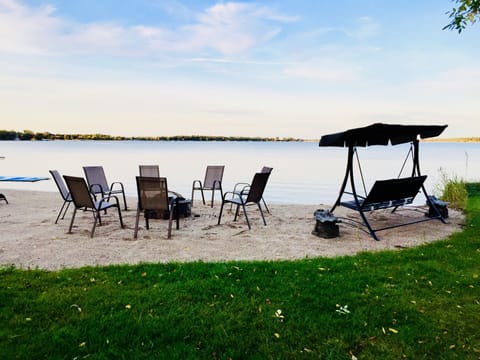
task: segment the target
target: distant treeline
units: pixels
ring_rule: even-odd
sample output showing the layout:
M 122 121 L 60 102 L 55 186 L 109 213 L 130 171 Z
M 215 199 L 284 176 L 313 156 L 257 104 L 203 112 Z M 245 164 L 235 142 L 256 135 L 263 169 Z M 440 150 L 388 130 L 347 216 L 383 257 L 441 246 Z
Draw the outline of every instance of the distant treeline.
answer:
M 470 142 L 476 142 L 474 143 L 480 142 L 480 137 L 467 137 L 463 138 L 432 138 L 426 139 L 423 141 L 434 142 L 461 142 L 465 143 Z
M 239 137 L 217 136 L 191 135 L 166 136 L 144 137 L 132 137 L 114 136 L 102 134 L 55 134 L 48 132 L 35 132 L 28 130 L 21 132 L 4 130 L 0 130 L 0 140 L 21 140 L 25 141 L 32 140 L 111 140 L 115 141 L 122 140 L 164 141 L 287 141 L 291 142 L 298 141 L 303 141 L 302 139 L 292 138 L 281 138 L 277 137 L 273 138 L 257 137 Z

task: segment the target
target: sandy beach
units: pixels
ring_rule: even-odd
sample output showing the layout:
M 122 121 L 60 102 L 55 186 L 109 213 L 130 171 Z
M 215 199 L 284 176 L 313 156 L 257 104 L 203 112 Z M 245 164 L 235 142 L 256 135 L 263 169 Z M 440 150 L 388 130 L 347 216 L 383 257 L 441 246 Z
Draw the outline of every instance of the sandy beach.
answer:
M 136 208 L 136 198 L 127 198 L 129 211 L 122 211 L 125 227 L 121 230 L 116 211 L 111 211 L 102 218 L 102 226 L 98 226 L 94 237 L 90 239 L 90 232 L 93 222 L 91 212 L 77 212 L 72 235 L 67 232 L 73 211 L 69 209 L 64 219 L 55 224 L 55 219 L 63 201 L 57 192 L 2 190 L 10 203 L 0 202 L 0 220 L 2 227 L 0 234 L 0 265 L 22 268 L 54 270 L 87 266 L 152 262 L 164 263 L 173 262 L 245 260 L 284 260 L 351 255 L 364 251 L 376 251 L 386 249 L 395 249 L 399 250 L 442 239 L 461 229 L 464 220 L 463 213 L 450 209 L 446 225 L 436 220 L 379 232 L 380 241 L 375 241 L 367 234 L 357 228 L 340 224 L 340 237 L 325 239 L 312 234 L 315 224 L 314 213 L 316 209 L 329 209 L 331 205 L 285 205 L 269 204 L 271 214 L 266 214 L 267 227 L 263 225 L 259 212 L 252 207 L 248 208 L 253 229 L 249 231 L 243 215 L 237 222 L 233 222 L 233 213 L 227 208 L 222 217 L 222 225 L 217 225 L 220 204 L 215 204 L 213 209 L 196 200 L 192 209 L 192 216 L 181 220 L 179 230 L 173 229 L 172 238 L 167 240 L 167 220 L 151 220 L 150 230 L 146 230 L 143 217 L 141 218 L 138 239 L 133 239 Z M 374 219 L 387 224 L 395 219 L 404 221 L 406 216 L 423 216 L 417 212 L 404 211 L 399 215 L 391 215 L 388 210 L 375 212 Z M 356 217 L 355 213 L 340 207 L 335 212 L 336 216 Z

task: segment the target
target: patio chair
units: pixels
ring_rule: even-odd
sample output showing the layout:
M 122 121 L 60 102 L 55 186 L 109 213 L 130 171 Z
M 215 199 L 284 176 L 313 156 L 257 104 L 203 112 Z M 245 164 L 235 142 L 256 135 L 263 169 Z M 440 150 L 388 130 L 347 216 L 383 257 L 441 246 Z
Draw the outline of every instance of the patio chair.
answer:
M 124 228 L 119 201 L 117 196 L 110 195 L 97 201 L 91 193 L 84 178 L 63 175 L 65 182 L 72 198 L 74 205 L 74 210 L 70 224 L 68 233 L 72 233 L 72 229 L 76 213 L 78 209 L 91 210 L 94 217 L 94 223 L 91 232 L 90 237 L 93 237 L 97 222 L 101 225 L 101 219 L 100 212 L 112 207 L 117 207 L 121 228 Z M 113 198 L 116 202 L 110 202 L 108 201 Z
M 270 173 L 256 173 L 247 192 L 248 193 L 240 192 L 226 192 L 224 195 L 218 219 L 218 223 L 220 225 L 223 208 L 226 203 L 231 203 L 237 206 L 235 213 L 234 221 L 236 221 L 241 207 L 245 216 L 247 224 L 249 229 L 251 229 L 250 221 L 249 220 L 246 209 L 247 206 L 256 204 L 260 212 L 264 225 L 267 225 L 265 219 L 260 203 L 269 177 Z
M 139 165 L 139 175 L 142 177 L 160 177 L 159 166 L 157 165 Z
M 106 178 L 104 170 L 102 166 L 84 166 L 83 168 L 88 184 L 91 193 L 95 195 L 101 194 L 102 198 L 110 196 L 116 194 L 122 194 L 124 205 L 124 210 L 127 210 L 127 206 L 125 193 L 123 184 L 120 182 L 114 182 L 109 186 Z M 117 185 L 121 188 L 117 189 L 114 189 L 115 185 Z
M 250 186 L 250 184 L 248 183 L 244 183 L 240 182 L 235 184 L 233 192 L 240 192 L 247 193 Z M 274 168 L 265 166 L 261 169 L 261 173 L 266 173 L 270 174 Z M 262 201 L 265 207 L 266 211 L 270 214 L 270 211 L 262 195 Z M 233 204 L 231 204 L 230 211 L 232 208 Z
M 149 218 L 162 218 L 164 214 L 168 214 L 169 221 L 168 226 L 167 239 L 171 238 L 172 221 L 177 201 L 177 197 L 168 197 L 168 192 L 167 179 L 164 177 L 143 177 L 137 176 L 136 179 L 138 199 L 134 235 L 134 239 L 137 239 L 140 213 L 144 213 L 147 231 L 149 228 Z M 178 227 L 178 213 L 177 215 L 177 229 Z
M 63 200 L 63 203 L 59 211 L 56 219 L 55 224 L 57 224 L 63 210 L 63 214 L 62 219 L 63 220 L 69 207 L 72 200 L 71 196 L 66 186 L 62 177 L 58 171 L 56 170 L 49 170 L 49 171 L 53 178 L 55 182 L 61 196 Z
M 205 176 L 203 184 L 200 180 L 194 180 L 192 186 L 192 194 L 191 198 L 193 207 L 194 193 L 195 190 L 200 190 L 201 192 L 203 204 L 205 205 L 204 191 L 206 190 L 212 192 L 212 197 L 211 206 L 213 209 L 214 201 L 214 196 L 215 190 L 219 190 L 222 198 L 223 199 L 222 183 L 224 170 L 224 166 L 213 166 L 211 165 L 206 168 Z

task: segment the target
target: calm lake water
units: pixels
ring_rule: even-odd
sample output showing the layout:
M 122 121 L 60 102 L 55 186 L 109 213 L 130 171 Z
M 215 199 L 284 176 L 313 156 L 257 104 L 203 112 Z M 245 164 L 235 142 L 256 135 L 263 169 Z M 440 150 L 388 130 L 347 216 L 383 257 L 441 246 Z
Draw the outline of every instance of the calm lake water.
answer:
M 56 169 L 62 174 L 84 176 L 82 166 L 103 165 L 109 182 L 118 181 L 123 182 L 128 195 L 136 196 L 135 178 L 140 164 L 159 164 L 161 176 L 167 177 L 169 189 L 176 191 L 190 198 L 192 182 L 197 178 L 203 181 L 206 165 L 225 165 L 223 188 L 230 191 L 236 182 L 250 182 L 254 173 L 266 165 L 274 168 L 265 193 L 268 202 L 275 203 L 330 204 L 336 199 L 345 170 L 347 153 L 347 148 L 320 148 L 317 142 L 161 142 L 139 141 L 0 141 L 0 155 L 5 157 L 0 163 L 0 176 L 49 176 L 48 169 Z M 480 181 L 480 143 L 420 143 L 421 173 L 428 175 L 426 186 L 430 193 L 440 185 L 440 167 L 449 175 L 470 181 Z M 376 146 L 358 149 L 367 191 L 375 180 L 397 177 L 409 150 L 409 144 L 394 146 Z M 8 189 L 19 189 L 57 192 L 54 180 L 34 183 L 0 182 L 0 189 L 8 196 Z M 408 176 L 411 171 L 411 161 L 402 174 Z M 201 195 L 196 193 L 196 200 Z

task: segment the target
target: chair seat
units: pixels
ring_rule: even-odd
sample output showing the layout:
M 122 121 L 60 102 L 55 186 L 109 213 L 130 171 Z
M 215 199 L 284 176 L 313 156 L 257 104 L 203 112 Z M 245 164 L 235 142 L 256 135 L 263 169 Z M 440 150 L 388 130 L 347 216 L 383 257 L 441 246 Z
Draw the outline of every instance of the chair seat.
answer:
M 226 195 L 230 194 L 232 196 L 230 197 L 225 196 L 224 201 L 226 203 L 230 203 L 234 204 L 239 205 L 245 204 L 247 193 L 245 193 L 233 191 L 234 192 L 229 192 L 225 193 Z
M 105 210 L 112 207 L 116 206 L 116 204 L 112 203 L 102 200 L 96 200 L 98 201 L 94 201 L 94 205 L 96 210 L 100 211 L 101 210 Z
M 360 201 L 360 206 L 359 208 L 354 200 L 339 203 L 343 206 L 353 210 L 359 210 L 370 211 L 395 207 L 399 207 L 407 205 L 413 203 L 413 197 L 409 197 L 411 198 L 400 199 L 367 204 L 366 203 L 364 207 L 364 201 Z

